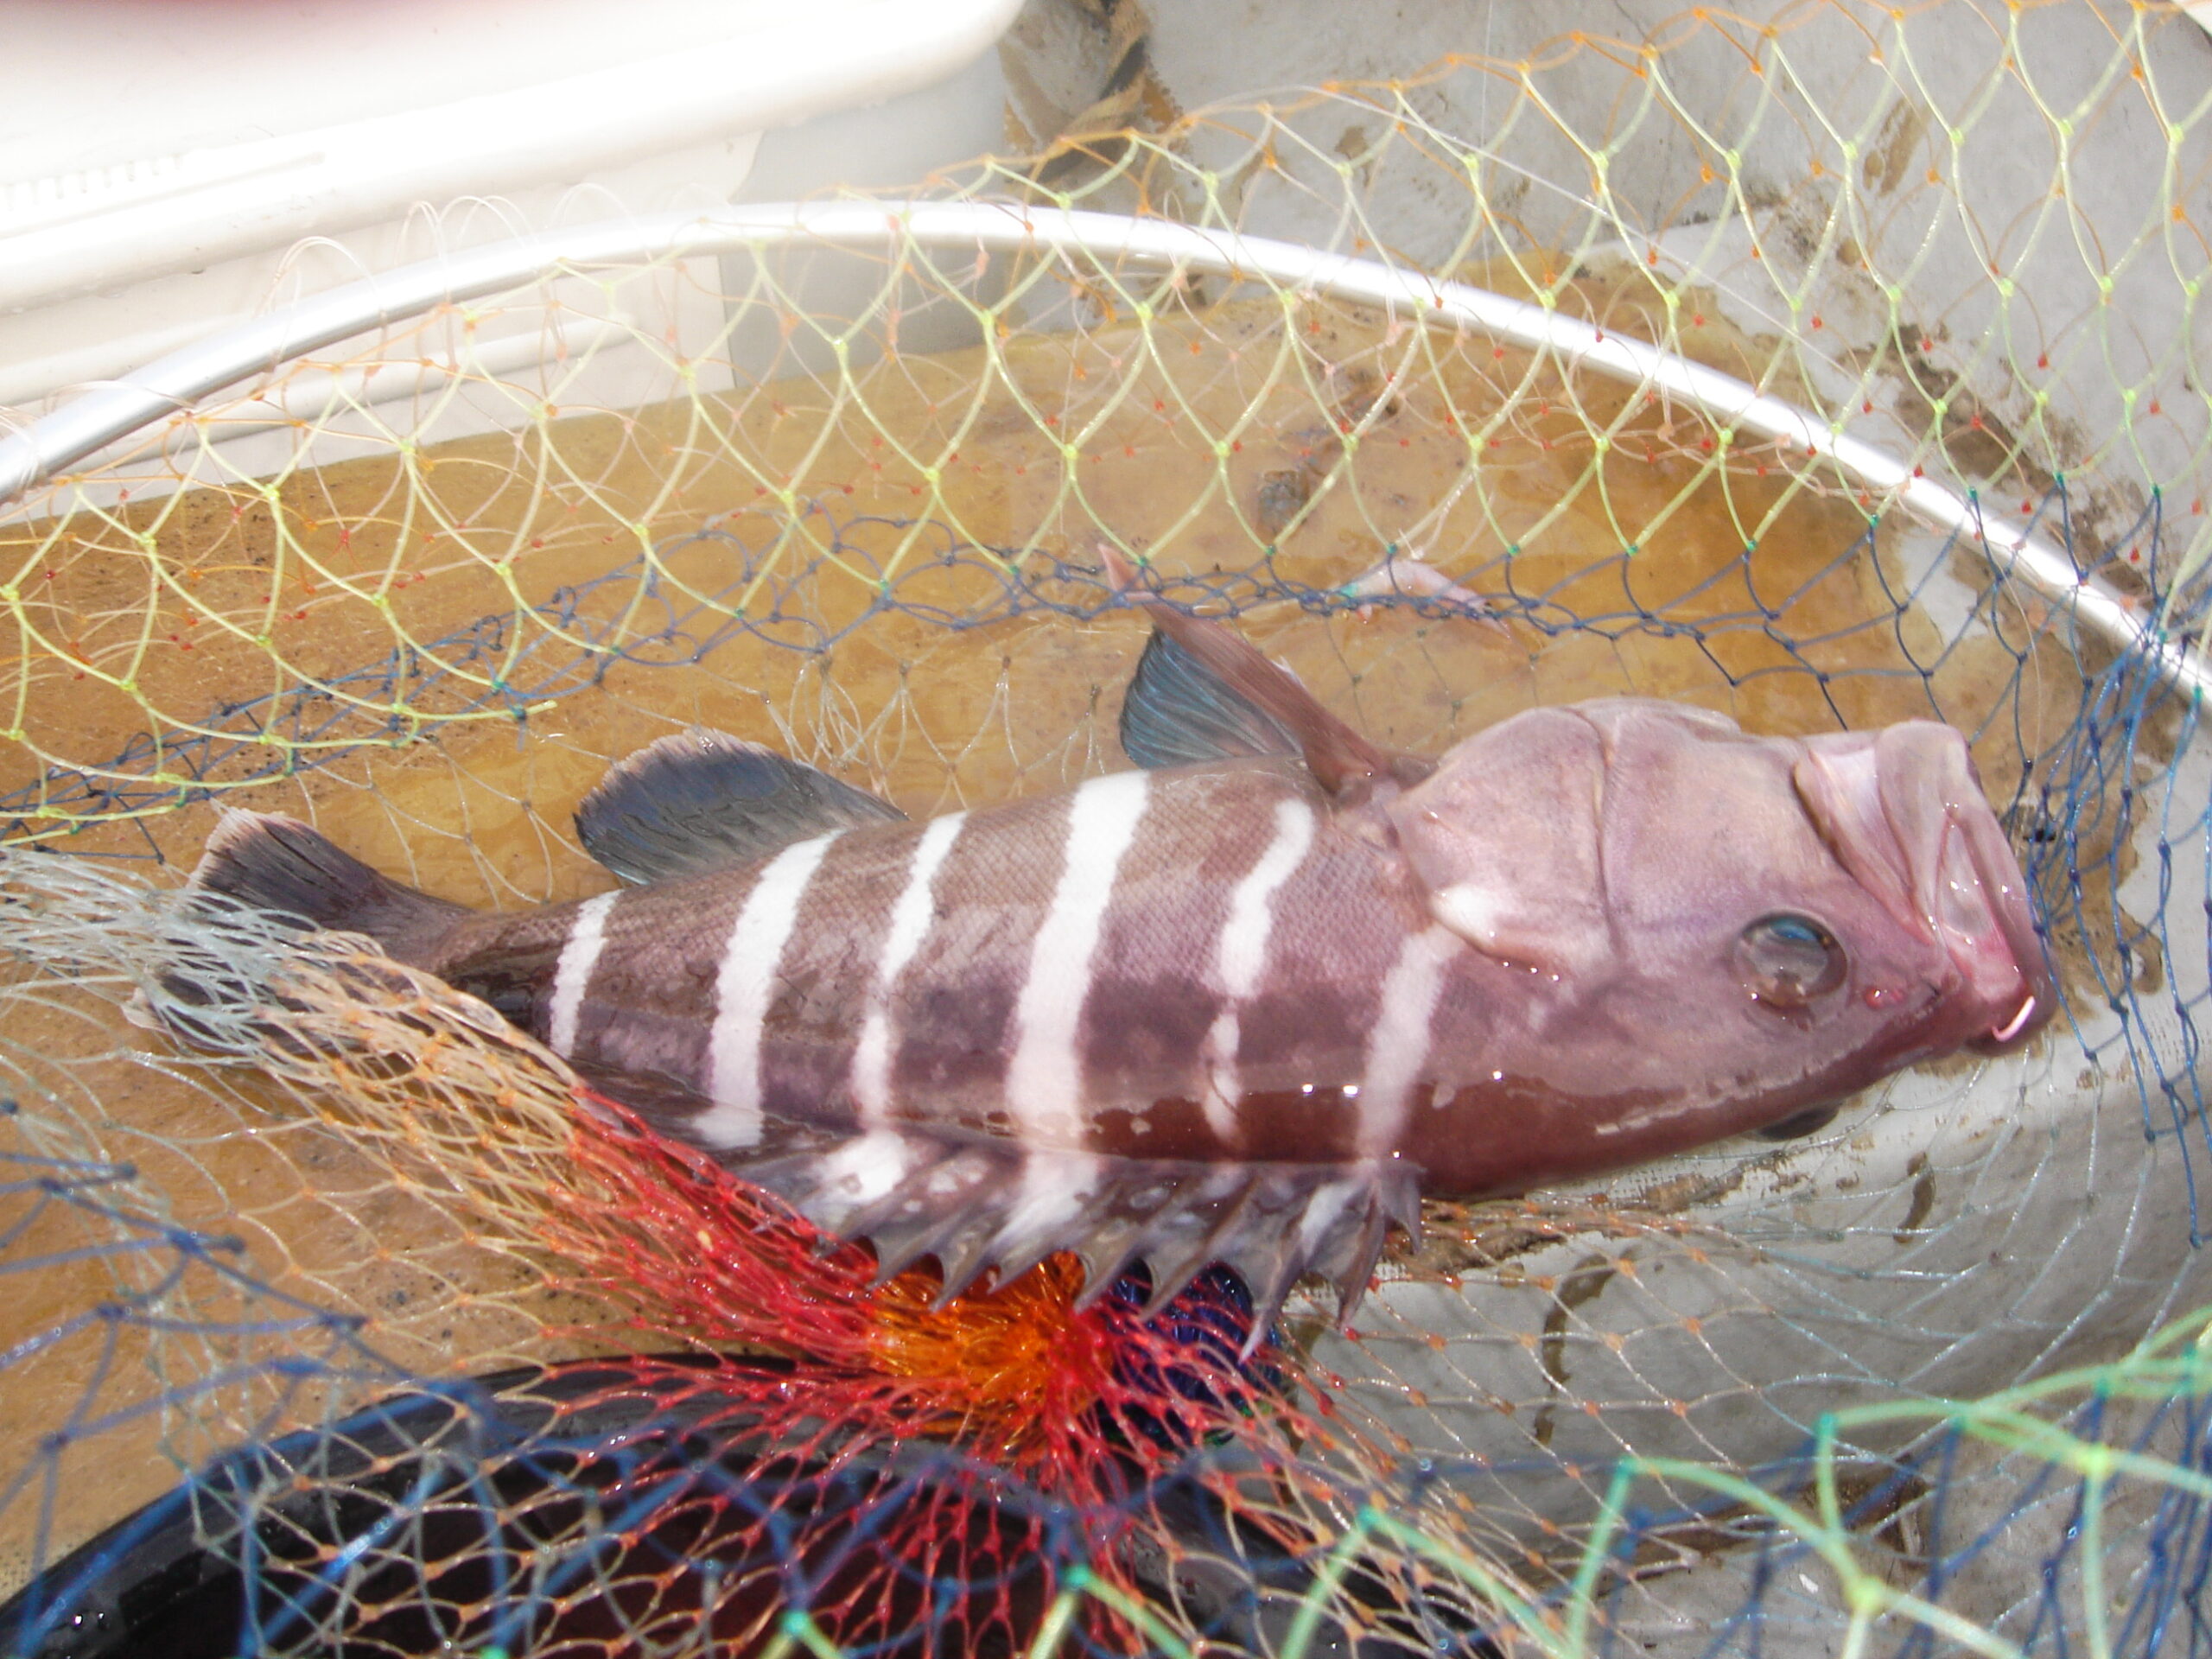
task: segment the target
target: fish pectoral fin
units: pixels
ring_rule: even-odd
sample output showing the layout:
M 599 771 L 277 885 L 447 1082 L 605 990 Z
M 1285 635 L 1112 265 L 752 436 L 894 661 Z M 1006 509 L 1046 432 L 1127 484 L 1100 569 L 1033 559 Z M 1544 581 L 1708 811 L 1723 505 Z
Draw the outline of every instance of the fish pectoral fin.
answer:
M 775 1192 L 823 1230 L 874 1245 L 883 1278 L 931 1256 L 943 1270 L 940 1305 L 972 1286 L 988 1269 L 1006 1283 L 1058 1250 L 1077 1254 L 1086 1272 L 1080 1303 L 1096 1300 L 1128 1266 L 1144 1261 L 1153 1278 L 1146 1313 L 1158 1311 L 1211 1263 L 1222 1263 L 1242 1277 L 1255 1300 L 1255 1346 L 1298 1280 L 1309 1272 L 1325 1274 L 1338 1289 L 1340 1317 L 1347 1317 L 1366 1291 L 1389 1223 L 1419 1217 L 1414 1173 L 1396 1164 L 1224 1163 L 1035 1152 L 1001 1136 L 902 1125 L 861 1131 L 823 1152 L 756 1160 L 721 1154 L 734 1173 Z
M 1475 950 L 1497 962 L 1555 975 L 1583 974 L 1602 967 L 1611 952 L 1611 931 L 1602 902 L 1548 896 L 1545 903 L 1531 903 L 1527 896 L 1505 885 L 1464 880 L 1428 893 L 1428 908 L 1435 921 Z
M 635 884 L 696 876 L 757 861 L 789 844 L 842 829 L 903 820 L 905 815 L 889 803 L 772 749 L 709 728 L 694 728 L 658 740 L 616 763 L 576 810 L 575 826 L 585 851 L 622 880 Z
M 1827 1127 L 1840 1112 L 1841 1103 L 1829 1103 L 1801 1111 L 1789 1117 L 1752 1131 L 1759 1139 L 1775 1142 L 1783 1142 L 1809 1137 Z

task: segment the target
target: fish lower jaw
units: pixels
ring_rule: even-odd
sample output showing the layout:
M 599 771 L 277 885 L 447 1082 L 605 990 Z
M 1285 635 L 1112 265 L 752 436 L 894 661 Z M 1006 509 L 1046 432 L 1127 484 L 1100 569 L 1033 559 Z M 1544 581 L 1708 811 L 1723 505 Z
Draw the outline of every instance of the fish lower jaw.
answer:
M 2017 1052 L 2028 1046 L 2055 1012 L 2055 998 L 2046 992 L 2040 995 L 2032 985 L 2024 984 L 2013 1013 L 1992 1024 L 1984 1033 L 1969 1039 L 1961 1046 L 1975 1054 L 1995 1057 Z
M 2009 1052 L 2024 1046 L 2056 1011 L 2056 995 L 2047 979 L 2024 968 L 2009 945 L 1986 939 L 1961 942 L 1951 949 L 1954 981 L 1941 992 L 1941 1001 L 1952 1005 L 1941 1022 L 1946 1033 L 1938 1052 L 1948 1053 L 1961 1048 L 1985 1056 Z

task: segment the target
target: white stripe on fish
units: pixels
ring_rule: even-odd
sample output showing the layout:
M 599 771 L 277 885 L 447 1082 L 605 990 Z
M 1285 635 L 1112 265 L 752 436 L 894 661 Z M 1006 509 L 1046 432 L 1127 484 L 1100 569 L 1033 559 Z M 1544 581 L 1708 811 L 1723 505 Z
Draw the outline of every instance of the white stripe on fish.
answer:
M 829 847 L 841 832 L 787 846 L 761 868 L 739 912 L 717 972 L 715 1014 L 709 1039 L 705 1091 L 715 1104 L 692 1124 L 692 1132 L 713 1149 L 726 1150 L 753 1146 L 762 1135 L 761 1037 L 779 980 L 779 969 L 793 931 L 802 899 Z
M 1397 1146 L 1404 1126 L 1410 1092 L 1426 1068 L 1432 1045 L 1432 1022 L 1449 963 L 1468 949 L 1464 940 L 1446 927 L 1436 925 L 1407 937 L 1386 980 L 1367 1049 L 1359 1101 L 1357 1151 L 1362 1159 L 1384 1158 Z
M 819 1185 L 834 1192 L 842 1201 L 855 1205 L 868 1205 L 891 1192 L 910 1172 L 909 1146 L 905 1137 L 892 1129 L 874 1129 L 823 1157 L 818 1175 Z
M 618 890 L 591 898 L 580 905 L 556 967 L 548 1021 L 548 1043 L 554 1052 L 564 1058 L 571 1057 L 575 1046 L 580 1013 L 589 983 L 604 947 L 607 917 L 621 893 Z
M 1006 1074 L 1005 1097 L 1032 1146 L 1079 1147 L 1084 1144 L 1083 1068 L 1078 1046 L 1081 1013 L 1090 987 L 1102 924 L 1113 893 L 1116 873 L 1146 808 L 1152 774 L 1136 772 L 1092 779 L 1081 785 L 1071 798 L 1062 869 L 1049 908 L 1034 939 L 1028 969 L 1014 1014 L 1014 1045 Z
M 852 1064 L 850 1088 L 864 1123 L 878 1126 L 888 1121 L 891 1105 L 890 1064 L 893 1044 L 888 1002 L 895 983 L 925 938 L 935 920 L 934 884 L 965 821 L 965 813 L 956 813 L 931 821 L 916 845 L 906 883 L 893 906 L 873 990 L 865 1013 Z
M 1201 1062 L 1205 1077 L 1201 1104 L 1210 1128 L 1224 1147 L 1236 1146 L 1236 1103 L 1243 1092 L 1236 1064 L 1241 1039 L 1239 1007 L 1256 988 L 1267 964 L 1276 895 L 1303 863 L 1313 842 L 1317 816 L 1305 801 L 1288 798 L 1274 805 L 1274 836 L 1233 892 L 1217 949 L 1216 976 L 1225 1001 L 1207 1034 Z

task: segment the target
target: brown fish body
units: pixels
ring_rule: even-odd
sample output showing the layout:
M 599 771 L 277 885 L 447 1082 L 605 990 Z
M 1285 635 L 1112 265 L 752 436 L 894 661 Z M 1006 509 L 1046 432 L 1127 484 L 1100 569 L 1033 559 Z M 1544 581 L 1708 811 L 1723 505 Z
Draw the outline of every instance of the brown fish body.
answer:
M 1298 1270 L 1332 1269 L 1356 1296 L 1389 1217 L 1406 1217 L 1413 1192 L 1483 1197 L 1608 1170 L 1787 1120 L 1930 1054 L 2023 1041 L 2051 1001 L 2022 885 L 1955 732 L 1919 722 L 1866 737 L 1750 738 L 1718 716 L 1633 699 L 1532 713 L 1477 735 L 1433 765 L 1382 758 L 1219 631 L 1184 620 L 1164 626 L 1233 671 L 1211 679 L 1196 656 L 1147 653 L 1131 708 L 1198 728 L 1198 760 L 1092 779 L 1071 791 L 915 823 L 791 762 L 713 736 L 667 741 L 617 772 L 582 818 L 588 845 L 645 884 L 510 918 L 459 913 L 354 867 L 302 825 L 238 818 L 212 843 L 202 884 L 340 926 L 372 899 L 391 949 L 499 1007 L 610 1093 L 788 1197 L 821 1225 L 874 1239 L 887 1267 L 934 1254 L 952 1290 L 988 1264 L 1010 1272 L 1055 1247 L 1082 1249 L 1098 1280 L 1141 1255 L 1163 1296 L 1210 1258 L 1236 1262 L 1269 1306 Z M 779 831 L 702 852 L 690 842 L 778 811 Z M 678 813 L 662 805 L 716 766 L 728 775 Z
M 594 1076 L 664 1079 L 702 1097 L 688 1133 L 719 1151 L 741 1151 L 755 1139 L 754 1114 L 859 1128 L 911 1123 L 1012 1136 L 1029 1150 L 1183 1160 L 1328 1162 L 1400 1156 L 1427 1190 L 1471 1198 L 1597 1172 L 1769 1123 L 1838 1090 L 1819 1070 L 1748 1096 L 1726 1078 L 1655 1115 L 1678 1077 L 1636 1078 L 1649 1027 L 1597 1058 L 1562 1031 L 1589 1015 L 1551 973 L 1476 950 L 1437 925 L 1402 860 L 1337 823 L 1313 783 L 1288 765 L 1251 760 L 1116 776 L 1144 797 L 1116 868 L 1075 872 L 1104 899 L 1087 963 L 1038 940 L 1065 878 L 1073 815 L 1096 807 L 1100 789 L 1003 805 L 931 824 L 858 827 L 747 868 L 605 895 L 585 949 L 575 948 L 582 904 L 463 921 L 420 964 L 497 1005 Z M 726 972 L 751 978 L 752 960 L 730 961 L 732 936 L 750 906 L 766 990 L 754 1033 L 720 1018 Z M 900 906 L 926 897 L 926 925 L 910 938 L 893 938 Z M 786 889 L 780 943 L 759 925 L 777 889 Z M 880 1065 L 860 1054 L 873 1023 Z
M 1401 861 L 1337 825 L 1312 781 L 1288 763 L 1247 760 L 1104 779 L 1080 790 L 935 821 L 855 828 L 745 868 L 615 893 L 600 903 L 590 967 L 569 950 L 583 905 L 464 921 L 422 965 L 518 1014 L 533 1033 L 594 1072 L 656 1074 L 721 1105 L 696 1132 L 731 1145 L 745 1138 L 747 1110 L 860 1127 L 914 1122 L 1017 1136 L 1030 1148 L 1192 1159 L 1326 1160 L 1362 1156 L 1380 1096 L 1363 1094 L 1392 969 L 1433 925 Z M 733 934 L 749 911 L 769 982 L 756 1034 L 717 1018 Z M 1484 963 L 1466 960 L 1450 995 L 1439 995 L 1438 1056 L 1480 1046 Z M 1116 808 L 1127 834 L 1109 871 L 1095 868 L 1075 820 L 1102 820 Z M 772 943 L 760 917 L 771 908 L 789 921 Z M 572 1023 L 562 1022 L 563 970 L 574 994 Z

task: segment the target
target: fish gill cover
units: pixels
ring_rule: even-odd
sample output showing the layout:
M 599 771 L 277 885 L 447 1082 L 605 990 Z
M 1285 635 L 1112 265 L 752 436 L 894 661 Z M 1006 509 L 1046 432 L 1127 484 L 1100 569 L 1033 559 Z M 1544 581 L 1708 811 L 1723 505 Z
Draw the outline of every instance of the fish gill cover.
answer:
M 982 164 L 906 199 L 1251 238 L 1224 260 L 1149 257 L 1138 234 L 982 235 L 887 207 L 838 230 L 669 238 L 623 257 L 595 230 L 510 280 L 304 350 L 149 419 L 78 469 L 40 474 L 0 524 L 5 727 L 0 988 L 0 1649 L 10 1653 L 1929 1652 L 2194 1651 L 2207 1609 L 2203 1217 L 2207 779 L 2188 671 L 2207 595 L 2207 41 L 2156 9 L 1796 6 L 1760 22 L 1700 11 L 1635 39 L 1567 36 L 1383 85 L 1328 85 L 1183 114 L 1122 2 L 1111 122 L 1040 120 L 1052 89 L 1012 77 L 1040 158 Z M 179 901 L 220 804 L 286 811 L 441 897 L 508 909 L 600 890 L 569 816 L 612 760 L 696 723 L 771 743 L 920 817 L 1059 787 L 1122 766 L 1114 721 L 1145 627 L 1112 594 L 1099 543 L 1141 557 L 1169 601 L 1233 622 L 1378 743 L 1428 753 L 1526 708 L 1626 691 L 1713 708 L 1756 732 L 1827 732 L 1929 717 L 1961 729 L 2032 885 L 2064 1008 L 2025 1054 L 1948 1060 L 1893 1078 L 1794 1141 L 1734 1141 L 1602 1183 L 1427 1211 L 1344 1331 L 1307 1286 L 1247 1359 L 1249 1300 L 1217 1272 L 1147 1319 L 1140 1279 L 1078 1310 L 1068 1259 L 938 1309 L 926 1268 L 874 1287 L 871 1262 L 639 1123 L 482 1006 L 353 940 Z M 1805 413 L 1796 429 L 1729 413 L 1688 365 Z M 486 227 L 461 213 L 418 227 L 458 268 Z M 1287 269 L 1275 246 L 1351 257 Z

